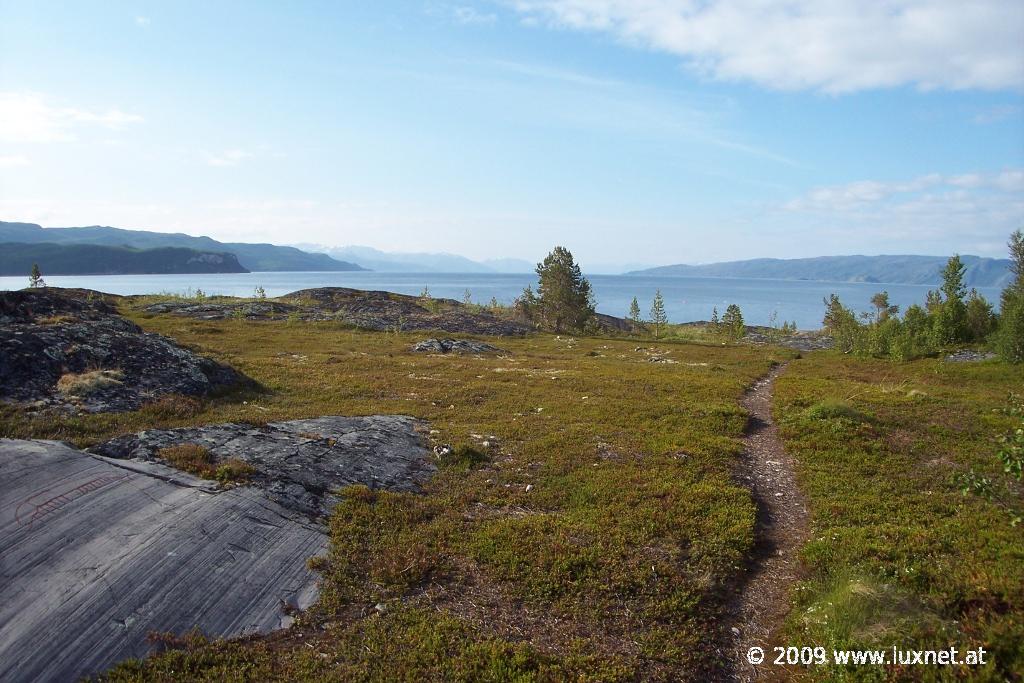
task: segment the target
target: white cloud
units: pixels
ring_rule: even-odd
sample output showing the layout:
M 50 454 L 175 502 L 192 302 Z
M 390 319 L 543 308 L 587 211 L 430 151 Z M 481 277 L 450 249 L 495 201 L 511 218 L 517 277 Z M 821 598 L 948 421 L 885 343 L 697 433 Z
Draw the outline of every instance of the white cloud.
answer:
M 253 153 L 240 149 L 231 149 L 215 154 L 208 153 L 205 155 L 207 164 L 211 166 L 220 167 L 225 167 L 234 166 L 255 156 Z
M 947 176 L 939 174 L 928 174 L 908 181 L 888 182 L 869 180 L 856 181 L 842 185 L 815 188 L 803 196 L 782 204 L 782 209 L 789 211 L 821 211 L 836 212 L 856 210 L 886 202 L 910 202 L 910 198 L 941 197 L 961 199 L 992 194 L 1017 193 L 1024 191 L 1024 170 L 1008 169 L 1001 172 L 985 174 L 975 173 Z M 925 191 L 937 193 L 929 195 Z
M 835 186 L 816 188 L 802 196 L 778 206 L 774 217 L 791 232 L 804 228 L 817 239 L 832 238 L 836 243 L 859 244 L 900 244 L 918 253 L 939 253 L 943 250 L 970 250 L 1000 256 L 1005 252 L 1001 246 L 1008 234 L 1024 223 L 1024 169 L 1008 169 L 1001 172 L 952 175 L 932 174 L 898 182 L 865 180 Z
M 0 157 L 0 168 L 8 168 L 26 166 L 30 164 L 30 162 L 28 158 L 22 155 L 5 155 Z
M 509 0 L 509 4 L 532 24 L 540 22 L 555 27 L 608 33 L 628 44 L 681 56 L 688 68 L 703 76 L 727 81 L 752 81 L 768 88 L 784 90 L 812 89 L 835 93 L 912 85 L 922 89 L 1024 89 L 1024 4 L 1017 0 L 893 0 L 882 2 L 855 0 L 791 0 L 783 3 L 766 0 Z
M 37 93 L 0 93 L 0 141 L 12 143 L 33 143 L 66 141 L 76 139 L 75 130 L 90 126 L 117 129 L 129 124 L 143 121 L 142 117 L 113 108 L 105 111 L 97 111 L 52 105 Z
M 136 16 L 134 20 L 136 24 L 141 27 L 148 27 L 151 23 L 151 18 L 144 16 Z
M 483 13 L 471 6 L 457 6 L 452 8 L 452 15 L 456 22 L 465 25 L 489 25 L 494 24 L 497 20 L 497 15 L 493 13 Z

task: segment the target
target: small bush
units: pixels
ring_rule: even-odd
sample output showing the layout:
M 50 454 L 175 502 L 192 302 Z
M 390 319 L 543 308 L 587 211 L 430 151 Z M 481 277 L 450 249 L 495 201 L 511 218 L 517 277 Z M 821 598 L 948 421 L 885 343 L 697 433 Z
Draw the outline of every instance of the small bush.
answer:
M 68 395 L 82 397 L 90 395 L 106 389 L 123 385 L 123 371 L 117 370 L 96 370 L 79 374 L 73 373 L 64 374 L 57 382 L 57 387 L 60 392 Z
M 244 481 L 248 479 L 256 470 L 248 463 L 238 458 L 231 458 L 224 461 L 217 466 L 214 477 L 217 481 L 224 483 Z
M 237 458 L 231 458 L 217 463 L 208 449 L 198 444 L 187 443 L 168 447 L 159 450 L 157 455 L 175 468 L 205 479 L 215 480 L 224 483 L 242 481 L 246 480 L 255 470 L 251 465 Z
M 476 468 L 487 462 L 489 458 L 486 453 L 472 446 L 463 444 L 455 447 L 445 454 L 440 457 L 440 463 L 442 467 L 463 471 L 468 471 Z
M 866 422 L 866 416 L 849 406 L 840 402 L 834 401 L 822 401 L 811 406 L 805 410 L 804 414 L 808 419 L 817 420 L 844 419 L 856 422 Z

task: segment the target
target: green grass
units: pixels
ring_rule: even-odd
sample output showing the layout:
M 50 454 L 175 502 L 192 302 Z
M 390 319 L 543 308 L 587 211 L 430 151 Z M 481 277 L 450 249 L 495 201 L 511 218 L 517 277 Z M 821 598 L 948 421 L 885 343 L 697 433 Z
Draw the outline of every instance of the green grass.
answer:
M 230 364 L 255 379 L 262 387 L 201 402 L 170 398 L 132 413 L 31 418 L 7 408 L 0 412 L 0 432 L 6 436 L 65 439 L 84 446 L 130 431 L 231 421 L 255 423 L 332 414 L 406 413 L 429 421 L 433 443 L 456 445 L 422 496 L 349 488 L 330 522 L 331 550 L 312 564 L 324 574 L 321 599 L 293 629 L 271 639 L 191 644 L 145 663 L 127 662 L 111 674 L 114 679 L 167 678 L 169 670 L 195 679 L 289 680 L 302 677 L 368 680 L 674 680 L 703 677 L 721 668 L 722 604 L 752 547 L 754 508 L 748 492 L 731 479 L 746 418 L 738 403 L 743 390 L 787 353 L 763 349 L 646 342 L 644 346 L 674 363 L 652 363 L 635 341 L 541 335 L 499 340 L 508 357 L 413 354 L 410 344 L 430 334 L 365 332 L 330 323 L 200 321 L 127 312 L 141 325 Z
M 744 389 L 776 362 L 796 355 L 763 347 L 549 336 L 500 339 L 508 357 L 416 355 L 408 347 L 429 334 L 373 333 L 329 323 L 202 321 L 130 313 L 140 324 L 239 368 L 262 386 L 200 402 L 173 396 L 128 414 L 31 418 L 0 407 L 0 435 L 62 439 L 85 445 L 138 429 L 237 421 L 258 423 L 329 414 L 402 413 L 428 420 L 433 444 L 453 444 L 423 496 L 349 487 L 330 521 L 330 552 L 310 562 L 323 575 L 321 600 L 290 629 L 266 638 L 211 642 L 193 635 L 152 660 L 126 662 L 109 673 L 112 680 L 325 680 L 584 681 L 713 679 L 722 672 L 723 604 L 752 550 L 755 510 L 748 491 L 732 479 L 746 417 L 737 403 Z M 812 538 L 803 551 L 804 573 L 780 644 L 852 648 L 897 645 L 905 649 L 985 646 L 995 659 L 987 669 L 808 669 L 794 673 L 819 680 L 1017 680 L 1024 666 L 1024 528 L 1011 526 L 1011 513 L 1021 514 L 1020 487 L 1006 486 L 993 437 L 1014 423 L 995 410 L 1024 379 L 1021 369 L 993 362 L 956 364 L 930 360 L 901 364 L 814 352 L 792 363 L 777 383 L 775 413 L 812 511 Z M 956 477 L 972 468 L 998 484 L 993 501 L 962 494 Z
M 993 437 L 1012 426 L 1011 419 L 993 410 L 1005 406 L 1006 395 L 1024 381 L 1022 369 L 998 363 L 948 363 L 932 359 L 900 364 L 829 354 L 813 354 L 791 366 L 777 383 L 775 411 L 787 449 L 798 459 L 800 482 L 811 504 L 813 538 L 803 551 L 808 577 L 798 590 L 787 636 L 796 643 L 846 648 L 897 646 L 906 649 L 985 646 L 995 663 L 984 669 L 912 667 L 897 671 L 861 666 L 847 670 L 813 669 L 811 674 L 821 680 L 1018 680 L 1024 669 L 1024 527 L 1011 525 L 1011 510 L 1021 511 L 1020 489 L 1002 473 Z M 972 468 L 1000 483 L 1003 497 L 994 502 L 961 493 L 956 476 Z

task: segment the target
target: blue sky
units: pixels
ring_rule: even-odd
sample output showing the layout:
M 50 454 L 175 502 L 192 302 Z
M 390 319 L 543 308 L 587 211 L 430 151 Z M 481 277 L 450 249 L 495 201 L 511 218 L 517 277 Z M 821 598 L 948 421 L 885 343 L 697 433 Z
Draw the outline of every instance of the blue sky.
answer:
M 450 251 L 477 258 L 509 256 L 537 260 L 554 244 L 567 245 L 585 265 L 695 263 L 763 256 L 786 257 L 857 253 L 972 253 L 1002 257 L 1007 234 L 1024 223 L 1024 7 L 1018 0 L 947 1 L 759 0 L 528 0 L 504 2 L 15 2 L 0 0 L 0 219 L 33 221 L 50 226 L 97 224 L 208 235 L 223 240 L 366 245 L 393 251 Z

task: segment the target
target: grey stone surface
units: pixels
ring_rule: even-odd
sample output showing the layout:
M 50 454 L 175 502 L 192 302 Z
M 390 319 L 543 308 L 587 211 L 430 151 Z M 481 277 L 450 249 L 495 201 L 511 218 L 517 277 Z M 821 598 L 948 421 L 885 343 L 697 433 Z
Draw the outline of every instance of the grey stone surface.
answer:
M 336 287 L 325 287 L 297 291 L 273 300 L 249 300 L 218 297 L 216 301 L 177 300 L 146 305 L 142 310 L 156 314 L 170 314 L 205 320 L 220 320 L 240 317 L 251 320 L 280 320 L 296 318 L 306 321 L 333 321 L 379 331 L 439 330 L 453 334 L 508 335 L 524 335 L 533 329 L 522 322 L 497 315 L 483 308 L 471 307 L 450 299 L 433 299 L 429 304 L 418 297 L 382 291 L 368 291 Z
M 402 491 L 416 491 L 436 470 L 417 428 L 417 420 L 406 416 L 377 416 L 355 417 L 328 416 L 256 426 L 233 423 L 166 430 L 151 430 L 119 437 L 90 449 L 94 453 L 113 458 L 159 461 L 159 449 L 184 443 L 204 445 L 218 461 L 233 457 L 244 460 L 256 469 L 250 480 L 264 489 L 269 498 L 290 510 L 315 517 L 325 516 L 336 501 L 335 490 L 346 485 L 360 483 L 371 487 Z
M 948 362 L 977 362 L 991 359 L 996 357 L 996 353 L 978 351 L 967 349 L 962 349 L 950 354 L 944 359 Z
M 256 486 L 217 490 L 209 484 L 152 463 L 132 463 L 132 470 L 56 442 L 0 440 L 0 680 L 7 682 L 36 681 L 69 681 L 102 671 L 122 659 L 147 655 L 149 631 L 183 632 L 195 627 L 214 637 L 269 631 L 288 624 L 284 606 L 307 607 L 316 597 L 315 577 L 306 566 L 307 558 L 324 552 L 327 541 L 323 527 L 270 500 Z
M 43 289 L 0 292 L 0 400 L 23 404 L 29 403 L 38 408 L 57 408 L 95 412 L 134 410 L 149 401 L 168 394 L 199 396 L 248 380 L 231 368 L 179 346 L 166 337 L 144 332 L 132 322 L 118 315 L 106 295 L 69 290 Z M 90 391 L 73 394 L 61 392 L 57 383 L 63 375 L 84 373 L 98 370 L 111 371 L 116 378 Z
M 473 340 L 459 340 L 447 338 L 443 339 L 429 339 L 418 342 L 412 346 L 412 350 L 418 352 L 441 353 L 441 354 L 452 353 L 484 354 L 491 353 L 503 353 L 502 349 L 487 343 Z

